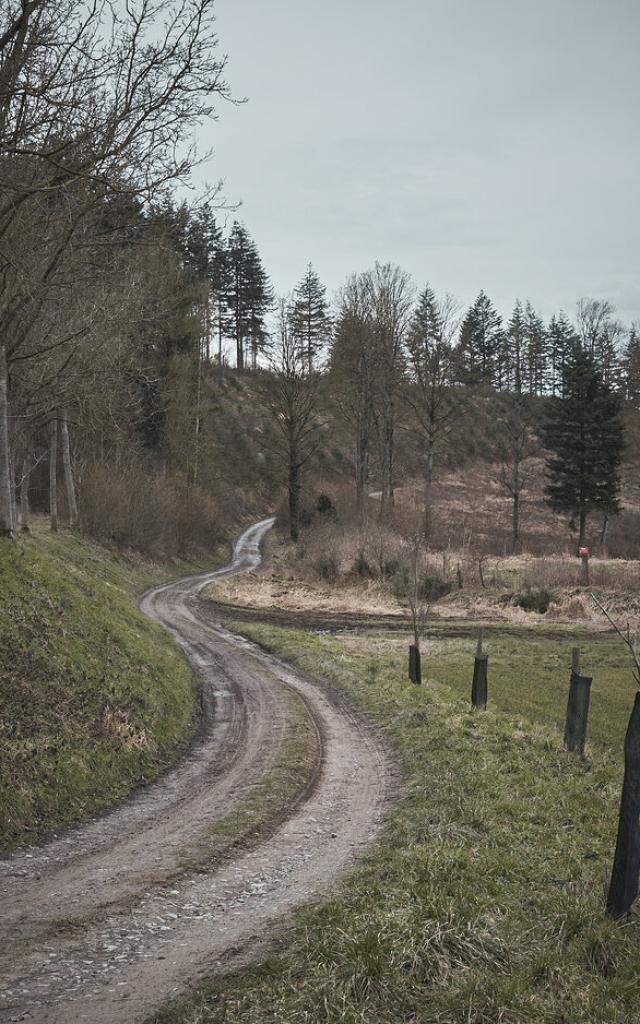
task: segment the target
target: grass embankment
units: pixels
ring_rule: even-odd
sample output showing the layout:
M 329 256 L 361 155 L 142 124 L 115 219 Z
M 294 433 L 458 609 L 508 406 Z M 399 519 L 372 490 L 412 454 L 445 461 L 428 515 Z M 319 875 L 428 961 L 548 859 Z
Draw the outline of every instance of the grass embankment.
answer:
M 640 993 L 640 925 L 637 918 L 623 924 L 604 919 L 603 908 L 616 831 L 624 730 L 634 694 L 625 655 L 609 637 L 583 647 L 584 670 L 594 675 L 588 758 L 582 759 L 562 752 L 562 732 L 572 643 L 525 637 L 493 640 L 490 645 L 490 710 L 473 713 L 468 704 L 473 657 L 473 640 L 431 641 L 426 664 L 427 685 L 417 689 L 406 682 L 405 648 L 389 638 L 351 637 L 341 640 L 271 627 L 241 625 L 242 631 L 288 660 L 339 683 L 387 730 L 402 757 L 407 786 L 383 837 L 335 896 L 300 915 L 296 926 L 269 961 L 213 982 L 187 1003 L 171 1006 L 155 1020 L 168 1024 L 305 1024 L 340 1021 L 346 1024 L 524 1024 L 637 1024 Z
M 33 536 L 16 544 L 0 543 L 0 846 L 14 846 L 38 839 L 55 828 L 101 810 L 168 768 L 195 729 L 192 672 L 164 631 L 137 610 L 136 598 L 147 586 L 197 569 L 188 564 L 157 565 L 127 562 L 104 549 L 67 533 L 53 535 L 37 523 Z

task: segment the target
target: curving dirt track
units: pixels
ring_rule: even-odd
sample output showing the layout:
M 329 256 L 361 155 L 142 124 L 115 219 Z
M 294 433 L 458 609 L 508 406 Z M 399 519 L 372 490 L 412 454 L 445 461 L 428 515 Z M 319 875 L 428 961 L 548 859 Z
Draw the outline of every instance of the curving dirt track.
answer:
M 0 1021 L 109 1024 L 140 1024 L 166 1001 L 192 987 L 205 976 L 256 954 L 292 910 L 325 892 L 348 868 L 377 833 L 395 785 L 394 763 L 380 735 L 349 702 L 321 682 L 309 679 L 214 623 L 211 607 L 198 599 L 199 590 L 218 577 L 252 570 L 260 564 L 260 542 L 273 521 L 265 520 L 246 531 L 236 545 L 232 562 L 226 569 L 155 588 L 144 596 L 140 606 L 171 632 L 200 676 L 204 719 L 197 742 L 172 772 L 107 815 L 69 831 L 41 847 L 33 847 L 0 861 Z M 207 829 L 231 815 L 278 759 L 290 725 L 292 700 L 300 701 L 316 736 L 316 766 L 278 821 L 243 845 L 234 845 L 224 857 L 194 860 L 194 851 L 206 847 Z

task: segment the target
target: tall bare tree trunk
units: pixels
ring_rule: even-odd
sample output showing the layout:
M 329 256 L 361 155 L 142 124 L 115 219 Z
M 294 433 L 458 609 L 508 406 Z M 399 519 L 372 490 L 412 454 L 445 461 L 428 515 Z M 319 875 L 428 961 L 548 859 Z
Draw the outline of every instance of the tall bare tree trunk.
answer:
M 31 457 L 25 453 L 22 464 L 22 476 L 20 484 L 20 530 L 25 533 L 30 533 L 30 505 L 29 498 L 30 478 L 32 470 Z
M 58 425 L 57 414 L 54 415 L 49 424 L 49 494 L 50 516 L 50 527 L 53 532 L 57 532 L 58 528 L 57 485 L 57 460 L 58 438 Z
M 584 547 L 586 544 L 586 532 L 587 514 L 585 510 L 581 510 L 579 516 L 579 539 L 578 543 L 579 547 Z
M 61 432 L 61 438 L 62 458 L 70 527 L 75 528 L 78 522 L 78 509 L 76 491 L 73 475 L 71 460 L 70 445 L 68 423 L 68 413 L 65 408 L 62 413 L 60 426 Z
M 385 410 L 385 420 L 383 428 L 382 462 L 381 499 L 381 508 L 380 513 L 382 521 L 388 521 L 391 517 L 394 504 L 394 486 L 393 481 L 394 459 L 394 435 L 393 412 L 391 407 Z
M 358 434 L 356 452 L 356 499 L 359 525 L 362 533 L 366 531 L 368 523 L 368 498 L 369 476 L 369 433 L 368 426 L 365 422 L 360 425 Z
M 512 535 L 513 553 L 518 555 L 521 551 L 520 524 L 520 490 L 514 490 L 512 500 Z
M 608 558 L 608 547 L 607 543 L 608 539 L 609 517 L 608 513 L 604 513 L 600 537 L 600 549 L 601 557 Z
M 301 487 L 300 480 L 300 470 L 298 462 L 298 455 L 294 444 L 290 442 L 289 459 L 288 490 L 289 519 L 290 537 L 292 541 L 297 542 L 299 538 L 299 518 L 300 496 Z
M 14 533 L 17 533 L 18 523 L 18 519 L 16 495 L 15 480 L 16 477 L 13 453 L 10 445 L 9 454 L 10 475 L 11 485 L 11 510 L 12 520 L 14 527 Z
M 15 523 L 13 515 L 13 487 L 11 473 L 8 406 L 8 376 L 6 350 L 5 345 L 0 345 L 0 537 L 6 537 L 11 539 L 15 538 Z
M 521 493 L 523 489 L 523 483 L 520 476 L 520 464 L 518 459 L 514 459 L 512 478 L 512 534 L 513 554 L 520 554 L 522 546 L 520 531 Z

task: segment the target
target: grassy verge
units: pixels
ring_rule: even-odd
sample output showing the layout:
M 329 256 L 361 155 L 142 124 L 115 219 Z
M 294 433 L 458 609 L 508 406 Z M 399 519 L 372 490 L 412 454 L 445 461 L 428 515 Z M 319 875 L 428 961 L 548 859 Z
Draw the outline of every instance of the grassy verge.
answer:
M 155 1020 L 164 1024 L 295 1024 L 331 1022 L 350 1024 L 525 1024 L 637 1024 L 640 993 L 640 925 L 637 918 L 620 925 L 604 919 L 603 906 L 614 844 L 621 776 L 621 747 L 634 690 L 624 656 L 613 642 L 601 641 L 583 649 L 584 667 L 595 675 L 588 759 L 565 755 L 561 746 L 571 641 L 562 649 L 556 641 L 519 637 L 492 641 L 490 648 L 490 710 L 474 714 L 468 706 L 473 641 L 440 639 L 431 644 L 427 668 L 428 684 L 418 689 L 405 682 L 405 650 L 390 638 L 332 638 L 270 627 L 242 625 L 242 631 L 285 658 L 342 685 L 386 729 L 401 754 L 406 780 L 405 794 L 391 815 L 386 834 L 334 897 L 301 914 L 283 946 L 267 962 L 215 981 L 187 1002 L 170 1006 Z
M 165 633 L 137 610 L 136 596 L 153 583 L 196 570 L 196 566 L 175 563 L 170 566 L 130 562 L 76 536 L 65 533 L 54 535 L 37 525 L 33 536 L 16 544 L 0 542 L 0 846 L 9 847 L 38 839 L 53 829 L 99 811 L 161 773 L 174 759 L 195 730 L 192 672 Z

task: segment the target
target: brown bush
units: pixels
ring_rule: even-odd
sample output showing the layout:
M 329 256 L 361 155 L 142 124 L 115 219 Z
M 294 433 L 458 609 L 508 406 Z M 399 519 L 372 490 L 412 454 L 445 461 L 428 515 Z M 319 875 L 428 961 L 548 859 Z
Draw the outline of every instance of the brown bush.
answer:
M 224 529 L 215 500 L 197 487 L 187 487 L 182 477 L 161 475 L 145 470 L 141 465 L 117 466 L 98 462 L 85 468 L 80 484 L 80 528 L 86 534 L 98 540 L 133 549 L 151 557 L 165 559 L 180 557 L 185 558 L 212 552 L 224 538 Z

